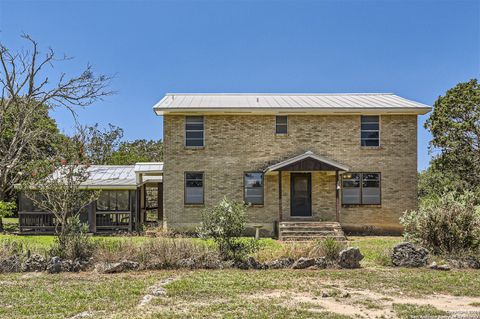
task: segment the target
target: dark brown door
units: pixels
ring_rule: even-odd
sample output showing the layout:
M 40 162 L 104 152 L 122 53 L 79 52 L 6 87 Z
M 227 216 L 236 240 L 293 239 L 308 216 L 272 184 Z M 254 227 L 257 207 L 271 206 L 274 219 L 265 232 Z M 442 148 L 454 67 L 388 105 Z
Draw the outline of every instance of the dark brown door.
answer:
M 296 217 L 308 217 L 312 216 L 311 203 L 311 173 L 291 173 L 291 216 Z

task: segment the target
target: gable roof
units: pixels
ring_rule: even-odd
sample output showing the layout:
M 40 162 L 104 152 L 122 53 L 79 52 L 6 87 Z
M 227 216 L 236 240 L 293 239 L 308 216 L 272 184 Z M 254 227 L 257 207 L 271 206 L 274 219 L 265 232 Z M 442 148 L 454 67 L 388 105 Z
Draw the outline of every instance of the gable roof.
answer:
M 319 155 L 317 155 L 310 151 L 308 151 L 302 154 L 288 159 L 268 167 L 263 171 L 266 173 L 274 171 L 286 170 L 290 170 L 295 166 L 304 167 L 300 170 L 310 171 L 311 170 L 332 170 L 349 171 L 349 167 L 347 166 Z M 314 169 L 313 166 L 317 166 Z
M 282 94 L 230 93 L 208 94 L 176 93 L 169 93 L 152 108 L 157 115 L 173 113 L 211 112 L 230 113 L 324 113 L 398 113 L 425 114 L 431 110 L 430 106 L 403 98 L 391 93 L 343 93 L 321 94 Z

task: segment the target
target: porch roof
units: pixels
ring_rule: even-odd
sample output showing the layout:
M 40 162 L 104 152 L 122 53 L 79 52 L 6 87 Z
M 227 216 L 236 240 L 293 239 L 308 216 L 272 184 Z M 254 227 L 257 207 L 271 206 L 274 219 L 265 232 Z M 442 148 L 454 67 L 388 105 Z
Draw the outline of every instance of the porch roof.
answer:
M 310 151 L 308 151 L 302 154 L 288 159 L 268 167 L 263 171 L 266 173 L 274 171 L 349 171 L 349 167 L 345 165 L 329 159 L 323 156 L 317 155 Z

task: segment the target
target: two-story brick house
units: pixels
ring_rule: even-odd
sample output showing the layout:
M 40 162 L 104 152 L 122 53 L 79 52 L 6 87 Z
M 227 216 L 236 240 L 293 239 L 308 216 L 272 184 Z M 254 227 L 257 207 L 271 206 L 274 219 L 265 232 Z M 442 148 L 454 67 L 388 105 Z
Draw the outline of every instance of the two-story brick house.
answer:
M 429 112 L 431 107 L 390 94 L 167 94 L 154 108 L 155 114 L 163 116 L 164 146 L 163 195 L 166 227 L 179 230 L 192 230 L 199 225 L 202 211 L 219 203 L 224 196 L 251 204 L 248 210 L 249 224 L 261 225 L 271 233 L 276 233 L 278 225 L 297 225 L 292 223 L 309 222 L 313 225 L 322 223 L 334 225 L 338 221 L 346 231 L 366 231 L 380 233 L 397 233 L 402 230 L 398 219 L 404 211 L 417 208 L 417 116 Z M 282 236 L 287 237 L 288 227 Z M 308 227 L 305 232 L 299 235 L 308 235 Z

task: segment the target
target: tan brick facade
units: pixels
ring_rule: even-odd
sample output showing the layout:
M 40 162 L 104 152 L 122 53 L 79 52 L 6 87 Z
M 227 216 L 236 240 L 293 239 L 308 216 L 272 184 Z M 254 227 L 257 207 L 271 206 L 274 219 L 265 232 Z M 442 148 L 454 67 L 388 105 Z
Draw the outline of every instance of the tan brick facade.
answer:
M 188 149 L 184 147 L 185 133 L 185 115 L 164 115 L 164 207 L 167 227 L 182 230 L 191 230 L 198 226 L 202 210 L 214 206 L 225 196 L 238 201 L 243 200 L 243 176 L 246 171 L 261 171 L 270 165 L 308 151 L 312 152 L 348 166 L 351 172 L 381 172 L 381 205 L 346 207 L 341 207 L 340 218 L 343 227 L 347 229 L 393 232 L 400 231 L 399 218 L 404 210 L 413 209 L 417 206 L 417 115 L 381 115 L 380 120 L 380 148 L 361 148 L 360 143 L 360 115 L 288 115 L 288 136 L 275 136 L 275 115 L 208 115 L 204 116 L 205 136 L 205 146 L 201 149 Z M 312 220 L 335 220 L 335 172 L 312 172 Z M 278 186 L 278 172 L 265 175 L 264 184 L 264 206 L 250 207 L 248 213 L 250 223 L 263 223 L 266 229 L 272 230 L 275 221 L 279 221 Z M 184 206 L 184 174 L 188 171 L 204 171 L 204 206 Z M 283 220 L 290 220 L 290 174 L 283 171 L 282 188 Z

